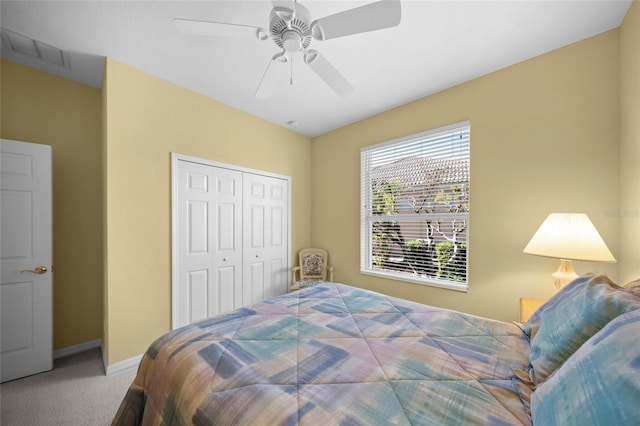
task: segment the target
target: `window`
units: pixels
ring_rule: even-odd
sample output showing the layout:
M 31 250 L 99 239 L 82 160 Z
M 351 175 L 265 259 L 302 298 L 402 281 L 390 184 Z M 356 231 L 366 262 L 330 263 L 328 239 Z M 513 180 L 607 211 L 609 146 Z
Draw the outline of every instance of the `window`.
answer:
M 468 122 L 453 125 L 361 149 L 361 273 L 466 291 L 467 287 L 467 263 L 469 224 L 469 174 L 470 128 Z

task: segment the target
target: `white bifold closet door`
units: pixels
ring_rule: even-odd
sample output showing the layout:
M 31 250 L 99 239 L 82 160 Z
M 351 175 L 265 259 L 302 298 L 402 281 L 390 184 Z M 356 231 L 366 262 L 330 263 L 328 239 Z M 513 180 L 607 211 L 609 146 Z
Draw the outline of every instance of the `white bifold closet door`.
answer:
M 287 291 L 289 238 L 288 213 L 289 183 L 287 179 L 223 167 L 181 160 L 177 160 L 174 169 L 174 241 L 173 328 L 218 314 L 223 313 L 282 294 Z
M 243 302 L 244 306 L 283 294 L 287 291 L 288 269 L 288 226 L 287 222 L 288 196 L 288 182 L 284 180 L 255 174 L 243 173 L 243 263 Z

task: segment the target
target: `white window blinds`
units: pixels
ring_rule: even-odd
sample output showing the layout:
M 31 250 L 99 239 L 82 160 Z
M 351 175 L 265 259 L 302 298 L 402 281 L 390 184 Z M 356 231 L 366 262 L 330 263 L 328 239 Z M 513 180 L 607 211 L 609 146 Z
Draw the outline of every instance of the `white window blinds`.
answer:
M 361 271 L 365 273 L 460 290 L 467 290 L 467 276 L 469 216 L 469 179 L 470 125 L 466 122 L 361 149 Z

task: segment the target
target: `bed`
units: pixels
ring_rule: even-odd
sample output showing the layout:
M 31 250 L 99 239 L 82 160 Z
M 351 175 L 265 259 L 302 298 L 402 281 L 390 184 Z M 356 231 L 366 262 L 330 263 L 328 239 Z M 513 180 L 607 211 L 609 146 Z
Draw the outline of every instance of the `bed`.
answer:
M 392 424 L 396 425 L 453 424 L 470 425 L 587 424 L 639 424 L 640 411 L 636 408 L 640 393 L 640 286 L 619 287 L 603 276 L 589 276 L 574 281 L 541 307 L 524 326 L 493 320 L 407 301 L 338 283 L 327 283 L 288 294 L 177 329 L 157 339 L 144 354 L 136 377 L 127 392 L 112 424 L 117 425 L 161 424 L 232 425 L 363 425 Z

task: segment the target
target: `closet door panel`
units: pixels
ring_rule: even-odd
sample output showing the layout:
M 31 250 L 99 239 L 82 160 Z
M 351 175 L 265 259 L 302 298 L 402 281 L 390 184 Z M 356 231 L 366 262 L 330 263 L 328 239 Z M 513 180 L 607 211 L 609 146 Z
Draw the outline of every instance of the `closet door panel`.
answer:
M 250 288 L 251 296 L 245 297 L 245 303 L 263 299 L 286 293 L 287 287 L 288 272 L 287 268 L 288 244 L 287 210 L 288 184 L 286 180 L 261 175 L 244 173 L 244 234 L 243 279 L 245 283 L 245 288 Z
M 188 301 L 189 305 L 189 323 L 203 319 L 207 317 L 208 311 L 209 295 L 210 293 L 208 289 L 210 284 L 209 279 L 209 273 L 208 269 L 190 271 L 189 276 Z
M 265 293 L 266 297 L 274 297 L 287 292 L 290 273 L 288 267 L 289 245 L 288 210 L 289 212 L 289 181 L 282 179 L 268 178 L 268 192 L 269 196 L 267 202 L 269 209 L 268 219 L 270 224 L 268 233 L 268 237 L 270 242 L 268 246 L 268 258 L 270 262 L 269 273 L 269 288 Z
M 242 285 L 242 208 L 243 174 L 239 171 L 222 168 L 213 167 L 215 191 L 213 195 L 213 201 L 215 205 L 214 230 L 215 246 L 213 260 L 213 264 L 215 271 L 215 284 L 211 289 L 213 294 L 209 308 L 209 316 L 226 312 L 243 306 Z
M 265 220 L 266 214 L 264 206 L 260 205 L 249 205 L 248 225 L 250 229 L 248 233 L 248 237 L 245 243 L 250 250 L 262 250 L 265 246 Z
M 218 275 L 217 280 L 219 284 L 219 293 L 218 297 L 219 303 L 219 309 L 221 313 L 228 312 L 242 306 L 242 292 L 237 287 L 242 284 L 236 275 L 241 274 L 240 268 L 236 265 L 227 267 L 220 267 L 217 271 Z
M 177 284 L 174 299 L 174 326 L 185 325 L 206 317 L 209 313 L 207 304 L 211 287 L 215 285 L 211 280 L 213 273 L 213 252 L 212 248 L 213 234 L 212 219 L 213 221 L 212 194 L 213 173 L 211 167 L 185 162 L 178 162 L 176 173 L 177 196 L 174 201 L 177 218 L 176 223 L 178 228 L 177 237 Z
M 245 213 L 243 219 L 243 264 L 244 304 L 248 305 L 263 300 L 265 282 L 264 278 L 265 268 L 263 257 L 265 246 L 265 227 L 266 221 L 265 187 L 266 181 L 264 176 L 250 174 L 246 173 L 244 177 L 243 208 Z

